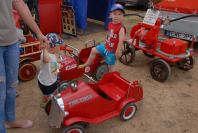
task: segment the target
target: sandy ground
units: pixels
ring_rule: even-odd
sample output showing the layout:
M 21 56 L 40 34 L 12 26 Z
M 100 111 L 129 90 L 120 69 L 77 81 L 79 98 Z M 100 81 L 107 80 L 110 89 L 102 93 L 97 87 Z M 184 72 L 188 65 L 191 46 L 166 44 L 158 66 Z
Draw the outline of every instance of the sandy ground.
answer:
M 149 63 L 150 59 L 144 56 L 141 52 L 137 52 L 136 59 L 132 66 L 125 66 L 118 62 L 117 69 L 122 75 L 124 77 L 130 81 L 137 80 L 141 80 L 144 88 L 144 98 L 141 105 L 138 108 L 136 116 L 131 120 L 126 122 L 122 122 L 119 118 L 115 118 L 98 125 L 91 125 L 86 129 L 87 133 L 197 133 L 198 129 L 197 123 L 198 121 L 198 82 L 198 73 L 197 54 L 195 57 L 195 62 L 194 69 L 187 72 L 185 72 L 176 68 L 172 68 L 172 74 L 168 81 L 164 83 L 160 83 L 152 79 L 149 72 Z M 20 92 L 20 96 L 17 99 L 16 110 L 17 118 L 25 119 L 29 119 L 33 121 L 34 125 L 31 129 L 25 130 L 20 129 L 8 130 L 8 133 L 60 133 L 62 129 L 53 129 L 48 126 L 47 121 L 48 117 L 44 112 L 44 110 L 39 107 L 42 97 L 42 95 L 38 88 L 36 79 L 28 82 L 19 83 L 18 90 Z M 100 25 L 90 24 L 90 28 L 88 30 L 85 35 L 74 38 L 67 39 L 69 43 L 76 47 L 80 49 L 83 48 L 83 42 L 89 39 L 94 39 L 98 41 L 102 41 L 105 37 L 105 32 Z M 134 20 L 139 20 L 135 17 L 127 17 L 124 23 L 125 23 L 129 32 L 130 27 L 135 23 Z M 38 68 L 39 62 L 35 62 Z

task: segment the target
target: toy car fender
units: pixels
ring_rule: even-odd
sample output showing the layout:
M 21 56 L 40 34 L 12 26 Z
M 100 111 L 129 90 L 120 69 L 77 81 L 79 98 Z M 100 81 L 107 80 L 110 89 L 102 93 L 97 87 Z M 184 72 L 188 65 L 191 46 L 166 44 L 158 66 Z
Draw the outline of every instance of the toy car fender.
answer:
M 136 102 L 134 98 L 131 98 L 127 100 L 120 104 L 120 105 L 117 110 L 119 110 L 119 112 L 129 103 L 135 103 Z
M 74 117 L 68 120 L 64 120 L 64 125 L 67 126 L 71 125 L 75 123 L 89 123 L 88 120 L 84 119 L 86 118 L 78 117 Z
M 32 58 L 21 58 L 20 60 L 20 64 L 27 62 L 30 62 L 34 59 Z

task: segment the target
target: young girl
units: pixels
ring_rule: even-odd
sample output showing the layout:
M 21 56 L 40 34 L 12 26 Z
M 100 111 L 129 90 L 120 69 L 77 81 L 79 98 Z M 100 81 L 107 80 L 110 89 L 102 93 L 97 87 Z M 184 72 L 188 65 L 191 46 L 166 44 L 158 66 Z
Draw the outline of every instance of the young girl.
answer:
M 43 102 L 41 105 L 41 107 L 44 107 L 46 102 L 47 102 L 50 97 L 51 94 L 56 90 L 58 85 L 57 78 L 57 71 L 59 67 L 58 60 L 57 55 L 58 57 L 57 53 L 59 50 L 59 45 L 62 44 L 63 44 L 63 40 L 58 37 L 55 33 L 50 33 L 46 36 L 50 42 L 49 45 L 45 46 L 41 54 L 41 62 L 40 71 L 38 75 L 38 83 L 39 87 L 43 94 L 44 95 Z

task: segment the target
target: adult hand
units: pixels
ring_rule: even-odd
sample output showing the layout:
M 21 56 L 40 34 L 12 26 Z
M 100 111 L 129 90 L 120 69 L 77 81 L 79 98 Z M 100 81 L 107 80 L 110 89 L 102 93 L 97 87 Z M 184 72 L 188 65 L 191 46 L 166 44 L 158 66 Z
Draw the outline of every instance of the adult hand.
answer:
M 48 39 L 45 37 L 47 36 L 45 36 L 41 33 L 40 33 L 36 35 L 38 40 L 39 40 L 41 45 L 41 49 L 42 49 L 46 48 L 49 43 Z

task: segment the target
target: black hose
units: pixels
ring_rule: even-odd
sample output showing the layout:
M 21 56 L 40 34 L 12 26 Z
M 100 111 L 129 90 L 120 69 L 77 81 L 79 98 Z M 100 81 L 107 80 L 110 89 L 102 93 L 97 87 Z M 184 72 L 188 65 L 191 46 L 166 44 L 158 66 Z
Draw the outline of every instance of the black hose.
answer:
M 176 21 L 190 17 L 198 17 L 198 15 L 194 14 L 190 15 L 188 15 L 178 18 L 176 18 L 169 21 L 172 22 Z M 133 13 L 135 14 L 126 14 L 123 16 L 137 16 L 143 19 L 145 17 L 139 14 Z
M 198 17 L 198 15 L 192 14 L 194 15 L 188 15 L 178 18 L 170 20 L 170 22 L 172 22 L 176 21 L 190 17 Z
M 141 14 L 137 14 L 133 13 L 135 14 L 126 14 L 123 16 L 137 16 L 141 18 L 144 18 L 144 16 L 139 15 Z

